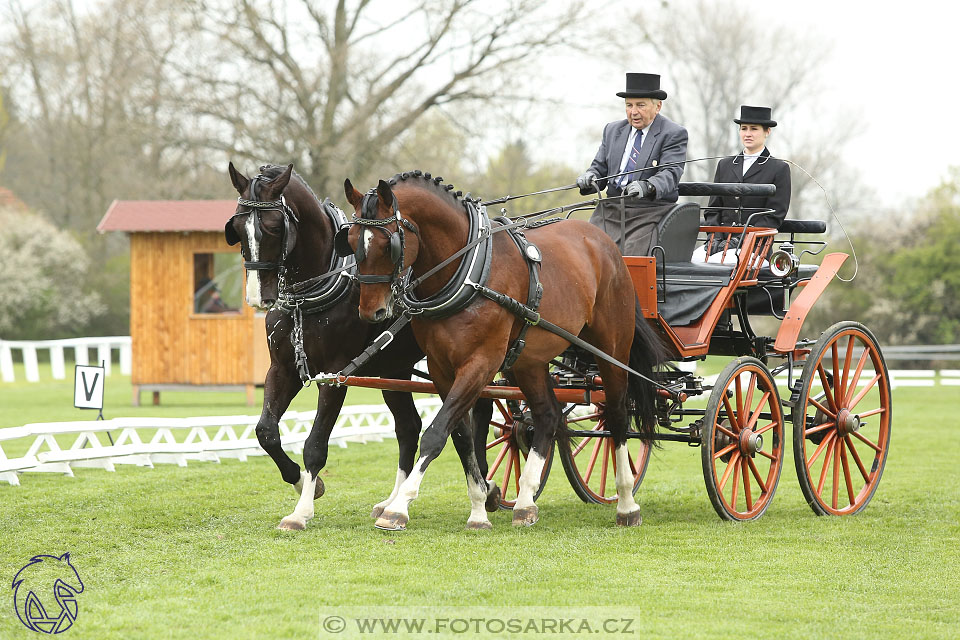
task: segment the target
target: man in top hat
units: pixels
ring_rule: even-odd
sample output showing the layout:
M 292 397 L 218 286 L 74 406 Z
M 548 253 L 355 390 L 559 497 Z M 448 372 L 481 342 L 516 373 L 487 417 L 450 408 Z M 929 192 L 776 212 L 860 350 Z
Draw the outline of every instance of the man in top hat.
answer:
M 659 113 L 667 93 L 660 88 L 660 76 L 655 74 L 626 73 L 626 90 L 616 94 L 624 99 L 626 119 L 609 123 L 604 127 L 601 144 L 590 166 L 576 181 L 583 195 L 605 189 L 608 197 L 624 195 L 629 197 L 621 200 L 601 202 L 591 218 L 591 223 L 601 227 L 615 240 L 624 255 L 648 255 L 656 242 L 656 224 L 678 198 L 677 186 L 684 169 L 688 137 L 687 130 Z M 624 172 L 622 177 L 606 178 Z
M 749 221 L 751 226 L 773 228 L 778 228 L 787 215 L 791 196 L 791 177 L 789 167 L 784 161 L 774 158 L 765 146 L 772 129 L 778 125 L 772 118 L 772 108 L 742 105 L 739 118 L 733 120 L 738 126 L 743 149 L 738 155 L 722 159 L 717 166 L 714 182 L 732 183 L 772 184 L 777 188 L 774 196 L 715 196 L 711 198 L 704 214 L 706 226 L 744 225 Z M 727 245 L 727 237 L 716 238 L 711 246 L 698 249 L 693 256 L 694 261 L 703 260 L 704 252 L 717 257 L 710 261 L 728 261 L 721 255 L 724 243 L 729 249 L 735 249 L 739 239 L 738 234 L 732 234 Z M 736 256 L 729 256 L 733 262 Z

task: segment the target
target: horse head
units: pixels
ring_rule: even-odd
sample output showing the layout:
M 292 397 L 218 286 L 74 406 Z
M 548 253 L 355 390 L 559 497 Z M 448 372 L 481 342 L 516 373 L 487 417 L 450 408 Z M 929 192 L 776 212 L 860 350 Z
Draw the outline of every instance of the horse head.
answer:
M 417 258 L 419 246 L 419 234 L 415 225 L 401 215 L 396 197 L 389 183 L 380 179 L 376 188 L 362 194 L 354 188 L 349 179 L 344 182 L 345 196 L 354 209 L 353 224 L 340 230 L 334 244 L 339 255 L 354 255 L 357 263 L 357 278 L 361 285 L 360 292 L 359 315 L 368 322 L 379 322 L 394 316 L 394 291 L 403 273 Z
M 21 621 L 30 629 L 49 633 L 67 629 L 77 617 L 76 596 L 84 591 L 84 586 L 77 571 L 70 561 L 69 552 L 60 556 L 40 555 L 36 556 L 15 575 L 12 585 L 17 614 Z M 59 609 L 54 605 L 54 601 L 59 605 Z
M 246 303 L 255 308 L 269 308 L 275 304 L 278 298 L 280 274 L 286 260 L 296 246 L 299 218 L 284 197 L 284 192 L 290 183 L 293 167 L 292 163 L 276 175 L 259 175 L 251 179 L 239 172 L 231 162 L 228 167 L 231 180 L 239 195 L 237 209 L 225 226 L 225 239 L 230 246 L 240 244 L 247 272 Z

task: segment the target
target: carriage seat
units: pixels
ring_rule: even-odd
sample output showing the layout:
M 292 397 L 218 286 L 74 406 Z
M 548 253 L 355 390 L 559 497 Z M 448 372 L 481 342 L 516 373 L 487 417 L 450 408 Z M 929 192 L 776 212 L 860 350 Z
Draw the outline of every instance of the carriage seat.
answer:
M 657 227 L 657 245 L 663 249 L 663 262 L 667 263 L 684 262 L 690 261 L 697 242 L 697 237 L 700 225 L 700 209 L 696 203 L 686 202 L 674 205 L 661 220 Z M 653 253 L 660 259 L 658 252 Z

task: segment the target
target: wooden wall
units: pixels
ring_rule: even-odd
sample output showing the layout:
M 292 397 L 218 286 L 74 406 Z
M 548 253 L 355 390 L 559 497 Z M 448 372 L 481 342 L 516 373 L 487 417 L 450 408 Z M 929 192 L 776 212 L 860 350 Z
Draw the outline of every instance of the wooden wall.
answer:
M 227 246 L 221 232 L 166 233 L 131 233 L 131 299 L 132 385 L 164 384 L 233 385 L 263 384 L 265 371 L 262 356 L 257 358 L 259 367 L 255 367 L 255 344 L 265 351 L 265 339 L 262 319 L 255 323 L 254 310 L 244 304 L 237 314 L 193 314 L 193 255 L 199 252 L 226 252 L 240 255 L 236 248 Z M 261 328 L 255 335 L 255 324 Z

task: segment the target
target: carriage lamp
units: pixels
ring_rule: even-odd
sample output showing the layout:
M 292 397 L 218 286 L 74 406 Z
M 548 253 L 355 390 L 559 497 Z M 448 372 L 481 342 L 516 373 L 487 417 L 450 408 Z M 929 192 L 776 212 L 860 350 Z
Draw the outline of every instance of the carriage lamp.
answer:
M 772 254 L 769 261 L 771 272 L 777 277 L 787 277 L 794 274 L 798 270 L 799 264 L 799 259 L 793 252 L 794 246 L 788 242 L 784 242 L 777 251 Z

